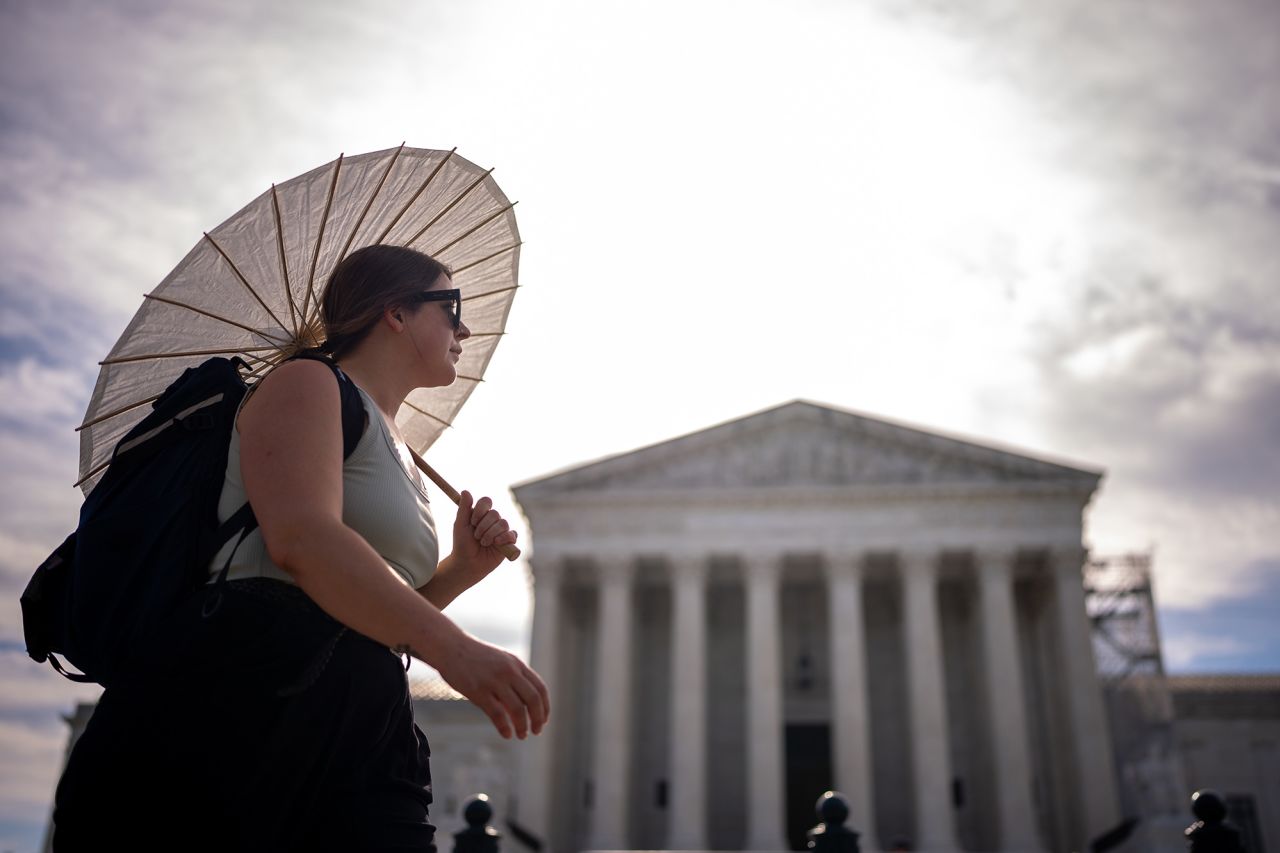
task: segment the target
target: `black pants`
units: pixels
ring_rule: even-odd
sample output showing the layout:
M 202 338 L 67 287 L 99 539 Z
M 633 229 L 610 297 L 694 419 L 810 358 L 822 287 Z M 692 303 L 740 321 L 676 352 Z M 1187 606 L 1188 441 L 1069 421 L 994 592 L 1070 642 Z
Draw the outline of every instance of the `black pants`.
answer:
M 294 587 L 273 580 L 228 582 L 216 612 L 204 618 L 205 592 L 186 603 L 164 634 L 146 678 L 107 688 L 71 755 L 55 796 L 54 851 L 104 850 L 275 851 L 436 851 L 428 811 L 431 798 L 428 742 L 414 722 L 406 677 L 401 661 L 384 646 L 336 623 Z

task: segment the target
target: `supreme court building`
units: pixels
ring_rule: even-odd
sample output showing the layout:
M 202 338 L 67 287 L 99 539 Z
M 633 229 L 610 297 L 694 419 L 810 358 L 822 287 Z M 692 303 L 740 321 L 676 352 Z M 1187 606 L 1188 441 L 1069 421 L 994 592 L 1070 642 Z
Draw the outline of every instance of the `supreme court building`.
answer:
M 519 822 L 558 851 L 638 849 L 786 850 L 800 844 L 818 795 L 832 787 L 847 795 L 864 850 L 882 850 L 901 837 L 916 850 L 1080 851 L 1120 819 L 1112 748 L 1094 661 L 1082 582 L 1082 516 L 1101 474 L 798 400 L 672 440 L 519 485 L 513 491 L 530 524 L 534 596 L 531 662 L 551 687 L 554 724 L 524 745 L 514 808 Z

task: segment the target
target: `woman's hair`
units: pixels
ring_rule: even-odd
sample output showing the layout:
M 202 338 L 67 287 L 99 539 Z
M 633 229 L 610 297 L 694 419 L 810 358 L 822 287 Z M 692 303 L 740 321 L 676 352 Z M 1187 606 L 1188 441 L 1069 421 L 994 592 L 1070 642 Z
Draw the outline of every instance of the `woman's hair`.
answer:
M 425 254 L 406 247 L 376 244 L 356 250 L 340 261 L 331 274 L 321 302 L 321 318 L 325 339 L 320 348 L 336 360 L 353 350 L 370 332 L 387 309 L 401 305 L 410 311 L 417 309 L 412 296 L 428 288 L 443 274 L 453 275 L 448 266 Z

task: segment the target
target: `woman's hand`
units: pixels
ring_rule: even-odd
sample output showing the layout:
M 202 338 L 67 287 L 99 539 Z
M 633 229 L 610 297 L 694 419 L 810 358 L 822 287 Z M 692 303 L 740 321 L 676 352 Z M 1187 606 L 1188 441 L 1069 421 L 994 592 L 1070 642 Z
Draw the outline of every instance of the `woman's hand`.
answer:
M 487 714 L 502 737 L 508 739 L 513 735 L 524 740 L 529 733 L 540 734 L 550 714 L 549 693 L 541 678 L 517 657 L 502 649 L 461 633 L 459 639 L 450 645 L 435 659 L 430 661 L 447 683 Z
M 468 587 L 484 578 L 505 559 L 500 547 L 517 542 L 517 534 L 494 508 L 492 500 L 486 496 L 475 502 L 468 491 L 461 492 L 453 528 L 453 549 L 451 570 L 459 573 L 466 579 Z
M 474 503 L 469 491 L 461 493 L 453 529 L 454 551 L 440 562 L 435 573 L 427 584 L 418 592 L 437 608 L 443 610 L 459 595 L 469 589 L 493 571 L 506 558 L 500 548 L 516 541 L 517 535 L 492 507 L 492 502 L 487 496 Z

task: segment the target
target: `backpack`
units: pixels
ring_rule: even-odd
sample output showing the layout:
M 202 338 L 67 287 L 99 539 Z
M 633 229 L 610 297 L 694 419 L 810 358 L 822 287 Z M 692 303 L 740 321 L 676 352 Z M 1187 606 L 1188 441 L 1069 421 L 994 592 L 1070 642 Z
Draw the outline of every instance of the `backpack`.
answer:
M 108 470 L 82 503 L 77 529 L 37 568 L 20 599 L 28 655 L 39 664 L 47 660 L 57 672 L 76 682 L 96 682 L 108 687 L 145 670 L 150 650 L 148 638 L 183 600 L 209 582 L 209 564 L 230 539 L 240 536 L 209 592 L 202 614 L 207 618 L 217 607 L 235 549 L 258 525 L 248 502 L 221 524 L 216 516 L 227 464 L 230 439 L 238 409 L 249 388 L 240 372 L 249 368 L 243 360 L 215 357 L 185 371 L 153 402 L 153 410 L 116 444 Z M 342 404 L 344 459 L 353 451 L 365 426 L 365 409 L 354 383 L 328 358 L 308 351 L 294 358 L 313 358 L 329 364 L 338 379 Z M 68 671 L 56 655 L 62 654 L 80 673 Z

